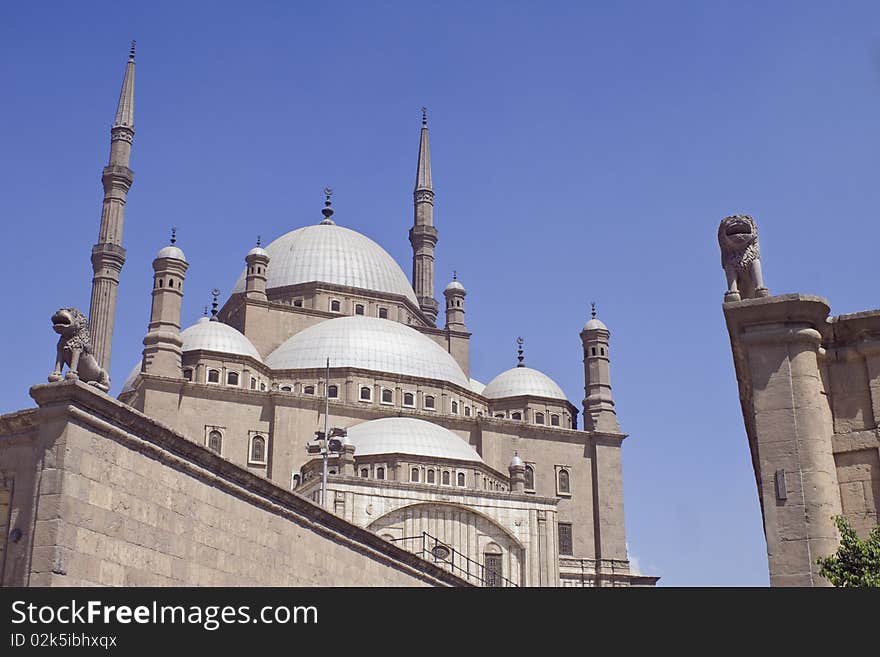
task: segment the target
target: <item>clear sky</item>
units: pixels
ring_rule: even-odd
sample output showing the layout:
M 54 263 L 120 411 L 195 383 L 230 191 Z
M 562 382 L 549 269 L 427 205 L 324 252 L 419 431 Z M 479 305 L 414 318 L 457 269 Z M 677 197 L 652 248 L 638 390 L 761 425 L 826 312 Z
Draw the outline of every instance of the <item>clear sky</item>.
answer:
M 292 229 L 321 220 L 322 188 L 334 187 L 335 220 L 381 243 L 409 273 L 412 196 L 422 104 L 428 106 L 436 202 L 438 298 L 455 269 L 468 290 L 467 323 L 472 333 L 472 376 L 484 382 L 515 363 L 516 335 L 525 337 L 526 363 L 551 375 L 579 408 L 584 389 L 579 334 L 593 299 L 612 334 L 612 380 L 624 441 L 625 508 L 629 548 L 643 573 L 660 575 L 664 585 L 767 585 L 768 579 L 762 525 L 721 305 L 725 285 L 715 236 L 719 220 L 730 213 L 752 213 L 760 229 L 765 280 L 772 293 L 805 292 L 829 297 L 834 314 L 876 307 L 880 132 L 880 4 L 873 2 L 444 2 L 14 3 L 5 7 L 0 25 L 0 210 L 5 318 L 0 324 L 5 352 L 0 413 L 32 406 L 27 387 L 45 380 L 53 365 L 55 338 L 48 318 L 57 307 L 72 305 L 88 311 L 91 279 L 90 250 L 97 238 L 102 193 L 100 179 L 130 39 L 138 39 L 133 186 L 127 207 L 124 240 L 128 254 L 121 281 L 111 372 L 115 392 L 139 357 L 150 309 L 151 261 L 174 225 L 191 266 L 185 284 L 184 325 L 195 322 L 215 285 L 228 295 L 258 234 L 268 241 Z

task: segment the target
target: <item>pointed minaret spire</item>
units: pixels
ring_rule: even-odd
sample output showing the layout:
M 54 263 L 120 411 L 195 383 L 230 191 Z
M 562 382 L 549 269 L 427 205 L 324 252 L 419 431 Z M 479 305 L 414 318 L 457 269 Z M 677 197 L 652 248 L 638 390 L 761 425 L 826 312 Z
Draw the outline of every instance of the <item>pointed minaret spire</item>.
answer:
M 432 324 L 436 321 L 439 306 L 434 296 L 434 251 L 437 241 L 437 231 L 433 224 L 434 191 L 433 191 L 427 121 L 427 109 L 422 107 L 422 122 L 414 196 L 414 224 L 408 235 L 413 249 L 413 287 L 421 309 Z
M 109 371 L 111 350 L 119 276 L 125 260 L 125 250 L 122 245 L 125 206 L 128 192 L 133 182 L 133 173 L 129 167 L 134 130 L 134 89 L 135 73 L 134 52 L 135 44 L 133 40 L 126 68 L 115 117 L 111 129 L 111 146 L 108 164 L 101 173 L 104 195 L 98 241 L 92 250 L 91 259 L 94 273 L 92 287 L 90 310 L 90 326 L 94 355 L 102 368 Z

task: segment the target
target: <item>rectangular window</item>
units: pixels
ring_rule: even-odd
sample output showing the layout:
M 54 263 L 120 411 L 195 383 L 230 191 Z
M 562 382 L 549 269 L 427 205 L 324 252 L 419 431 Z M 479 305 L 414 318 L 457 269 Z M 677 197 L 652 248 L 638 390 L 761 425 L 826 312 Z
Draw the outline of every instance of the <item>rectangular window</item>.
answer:
M 572 527 L 571 523 L 559 523 L 558 526 L 559 548 L 559 555 L 573 555 L 572 531 Z
M 303 307 L 303 299 L 297 299 L 293 301 L 293 306 L 296 307 Z

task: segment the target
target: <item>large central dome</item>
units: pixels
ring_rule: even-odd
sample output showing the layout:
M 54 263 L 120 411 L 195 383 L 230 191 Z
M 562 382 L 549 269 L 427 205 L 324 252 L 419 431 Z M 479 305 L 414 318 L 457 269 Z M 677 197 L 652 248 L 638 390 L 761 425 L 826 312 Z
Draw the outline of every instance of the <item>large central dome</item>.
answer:
M 388 320 L 355 315 L 325 320 L 290 337 L 265 359 L 265 363 L 274 370 L 323 368 L 328 357 L 331 367 L 348 367 L 450 382 L 465 388 L 469 388 L 469 381 L 452 356 L 433 340 L 406 325 Z
M 264 248 L 269 257 L 267 289 L 276 288 L 312 282 L 322 282 L 393 294 L 406 297 L 418 308 L 418 301 L 406 276 L 394 259 L 374 241 L 355 231 L 333 224 L 319 224 L 298 229 L 285 234 Z M 234 293 L 245 292 L 245 271 L 235 284 Z

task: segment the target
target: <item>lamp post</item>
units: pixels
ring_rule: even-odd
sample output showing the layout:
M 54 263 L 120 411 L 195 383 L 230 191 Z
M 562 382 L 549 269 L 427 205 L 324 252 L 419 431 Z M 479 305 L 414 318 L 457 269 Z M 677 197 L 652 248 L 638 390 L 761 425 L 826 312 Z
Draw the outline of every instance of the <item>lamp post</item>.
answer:
M 326 508 L 328 464 L 328 459 L 331 453 L 336 454 L 342 452 L 342 442 L 340 438 L 347 436 L 347 429 L 338 427 L 329 428 L 329 357 L 326 366 L 325 393 L 325 407 L 324 430 L 315 432 L 315 441 L 306 445 L 306 453 L 314 455 L 320 454 L 322 458 L 322 468 L 320 505 Z

